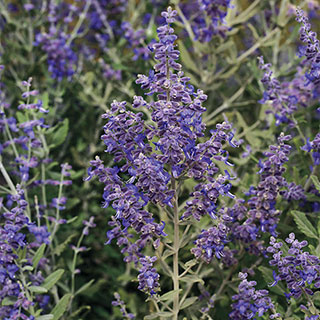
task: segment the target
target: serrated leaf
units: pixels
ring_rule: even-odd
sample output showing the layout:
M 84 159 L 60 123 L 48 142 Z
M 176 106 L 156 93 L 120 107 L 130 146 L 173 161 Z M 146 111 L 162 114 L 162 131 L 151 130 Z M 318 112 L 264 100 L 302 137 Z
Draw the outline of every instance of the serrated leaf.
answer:
M 36 268 L 40 260 L 43 256 L 46 246 L 46 245 L 44 242 L 37 250 L 33 258 L 32 262 L 33 264 L 33 268 Z
M 154 313 L 150 315 L 145 316 L 144 319 L 145 320 L 149 320 L 156 319 L 160 317 L 167 318 L 173 317 L 173 314 L 170 312 L 156 312 L 158 313 Z
M 89 282 L 85 284 L 76 291 L 75 296 L 81 293 L 82 292 L 83 292 L 87 289 L 93 284 L 94 280 L 90 280 Z
M 68 293 L 69 294 L 65 294 L 59 301 L 56 306 L 52 309 L 51 313 L 52 313 L 54 317 L 51 319 L 56 320 L 57 320 L 61 318 L 61 317 L 65 312 L 68 306 L 70 298 L 71 298 L 72 294 Z
M 172 301 L 173 300 L 173 296 L 178 292 L 180 293 L 182 290 L 183 289 L 180 289 L 176 290 L 172 290 L 166 293 L 159 297 L 161 298 L 158 298 L 162 301 L 166 301 L 168 300 Z
M 317 239 L 319 238 L 316 230 L 306 216 L 305 213 L 299 211 L 293 210 L 291 212 L 299 230 L 307 236 L 312 238 Z
M 190 297 L 186 299 L 185 299 L 181 306 L 180 305 L 180 310 L 181 310 L 188 307 L 194 303 L 198 300 L 198 297 Z
M 53 314 L 49 314 L 47 315 L 42 315 L 38 317 L 36 317 L 36 320 L 51 320 L 55 317 L 54 316 Z
M 310 175 L 312 176 L 310 177 L 314 185 L 319 192 L 320 192 L 320 183 L 318 177 L 314 175 Z
M 262 266 L 261 266 L 258 268 L 260 272 L 261 272 L 264 279 L 269 287 L 269 290 L 283 297 L 285 290 L 280 282 L 279 282 L 274 286 L 270 286 L 274 281 L 273 275 L 273 271 L 272 270 Z
M 28 287 L 29 291 L 36 293 L 47 293 L 48 291 L 47 289 L 41 286 L 32 286 Z
M 47 277 L 42 284 L 42 287 L 47 288 L 45 289 L 50 290 L 55 284 L 62 276 L 64 272 L 64 270 L 62 269 L 58 269 Z

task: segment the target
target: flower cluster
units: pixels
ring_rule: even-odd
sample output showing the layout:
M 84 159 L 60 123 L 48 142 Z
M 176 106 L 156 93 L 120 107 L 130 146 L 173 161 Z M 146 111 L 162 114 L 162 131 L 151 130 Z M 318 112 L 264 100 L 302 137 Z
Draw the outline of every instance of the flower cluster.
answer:
M 139 285 L 138 289 L 147 293 L 149 293 L 152 295 L 156 293 L 156 292 L 160 290 L 160 286 L 158 281 L 160 277 L 155 268 L 153 268 L 153 264 L 157 259 L 154 255 L 154 257 L 145 256 L 147 257 L 140 258 L 139 261 L 140 262 L 142 266 L 140 270 L 139 271 L 138 279 L 139 281 Z
M 259 162 L 259 168 L 260 180 L 256 188 L 251 187 L 249 192 L 246 194 L 250 196 L 246 204 L 245 200 L 237 199 L 233 208 L 226 208 L 223 217 L 231 231 L 230 232 L 231 238 L 239 240 L 249 245 L 251 252 L 257 254 L 263 252 L 264 248 L 259 240 L 261 233 L 269 232 L 272 235 L 277 235 L 276 229 L 279 219 L 280 211 L 276 209 L 276 200 L 278 195 L 281 194 L 288 200 L 304 197 L 303 192 L 300 186 L 289 184 L 283 176 L 285 171 L 284 164 L 288 161 L 288 157 L 291 147 L 285 143 L 292 138 L 281 134 L 278 140 L 278 145 L 270 146 L 269 151 L 264 153 L 267 159 Z
M 216 1 L 200 0 L 195 0 L 186 3 L 182 5 L 182 9 L 183 13 L 190 23 L 193 31 L 197 39 L 202 42 L 209 42 L 214 36 L 219 35 L 225 37 L 226 33 L 229 29 L 226 24 L 225 18 L 228 12 L 227 10 L 232 7 L 231 0 L 220 0 Z
M 150 242 L 152 242 L 154 237 L 159 238 L 164 235 L 164 223 L 161 224 L 155 223 L 151 213 L 142 208 L 148 203 L 148 197 L 143 194 L 134 184 L 130 183 L 126 184 L 120 177 L 118 168 L 108 168 L 104 167 L 103 163 L 98 157 L 90 163 L 94 168 L 88 169 L 89 179 L 94 175 L 99 177 L 99 181 L 105 184 L 103 196 L 104 200 L 103 208 L 107 208 L 112 200 L 112 206 L 116 212 L 116 220 L 109 223 L 115 229 L 108 231 L 107 235 L 110 242 L 113 238 L 117 238 L 120 246 L 124 245 L 123 253 L 127 252 L 130 255 L 124 260 L 129 262 L 133 261 L 136 262 L 141 255 L 139 252 Z M 127 230 L 130 225 L 140 237 L 133 246 L 128 238 Z M 123 231 L 117 220 L 121 221 L 124 228 Z
M 135 317 L 135 315 L 127 312 L 126 307 L 124 301 L 122 301 L 120 296 L 119 293 L 115 292 L 114 295 L 114 296 L 116 300 L 112 301 L 112 305 L 115 306 L 119 306 L 120 308 L 121 313 L 125 320 L 126 319 L 134 319 Z
M 0 299 L 3 305 L 0 309 L 0 317 L 4 319 L 34 319 L 33 315 L 28 317 L 24 312 L 30 313 L 30 307 L 36 304 L 44 310 L 49 302 L 49 296 L 41 294 L 29 292 L 29 286 L 40 286 L 44 279 L 42 274 L 44 269 L 48 269 L 48 259 L 44 257 L 39 258 L 36 272 L 30 272 L 33 268 L 35 251 L 43 245 L 49 245 L 57 230 L 59 224 L 66 223 L 65 219 L 59 219 L 59 211 L 63 209 L 62 204 L 66 203 L 66 198 L 62 196 L 62 186 L 71 184 L 71 180 L 63 180 L 70 175 L 71 166 L 67 164 L 61 164 L 61 177 L 59 181 L 52 179 L 46 179 L 45 165 L 52 163 L 49 157 L 49 148 L 46 141 L 45 134 L 49 126 L 45 125 L 45 119 L 38 116 L 49 112 L 43 108 L 40 100 L 33 102 L 32 99 L 36 99 L 38 92 L 31 89 L 31 78 L 27 81 L 23 81 L 21 85 L 26 88 L 22 95 L 26 102 L 17 108 L 22 111 L 18 121 L 13 117 L 7 118 L 4 108 L 2 106 L 1 113 L 0 130 L 2 134 L 1 145 L 0 169 L 5 182 L 2 190 L 6 195 L 6 201 L 1 197 L 0 212 L 0 247 L 2 248 L 0 256 Z M 59 187 L 58 198 L 53 198 L 49 207 L 46 189 L 47 184 Z M 41 180 L 34 180 L 38 176 L 32 171 L 41 164 L 42 175 Z M 38 199 L 37 192 L 40 185 L 42 189 L 42 194 Z M 55 208 L 56 213 L 55 217 L 51 215 L 51 207 Z M 46 225 L 42 225 L 44 214 L 47 221 Z M 14 185 L 17 179 L 21 184 Z M 32 195 L 37 195 L 28 197 L 29 190 Z M 4 297 L 10 301 L 3 301 Z
M 130 47 L 133 48 L 134 55 L 132 59 L 137 61 L 141 56 L 144 60 L 148 60 L 150 57 L 150 52 L 149 48 L 144 45 L 145 37 L 146 39 L 145 31 L 144 29 L 140 29 L 136 31 L 133 28 L 129 22 L 122 22 L 121 27 L 124 36 L 126 40 L 127 40 Z
M 263 154 L 268 158 L 263 162 L 259 162 L 260 172 L 259 170 L 260 177 L 260 181 L 256 189 L 251 190 L 252 197 L 248 200 L 249 210 L 248 212 L 249 220 L 259 222 L 261 232 L 268 232 L 272 235 L 277 235 L 275 230 L 279 219 L 278 217 L 280 213 L 276 210 L 275 205 L 277 196 L 282 188 L 288 185 L 283 175 L 285 170 L 284 165 L 288 160 L 288 156 L 290 152 L 291 146 L 285 143 L 291 139 L 292 136 L 281 134 L 278 139 L 278 145 L 268 147 L 271 150 Z
M 225 183 L 229 176 L 218 175 L 220 176 L 216 179 L 209 176 L 208 179 L 211 183 L 201 183 L 197 185 L 194 189 L 195 190 L 191 195 L 192 199 L 187 201 L 185 208 L 185 211 L 180 219 L 185 219 L 192 215 L 195 219 L 199 221 L 201 217 L 207 214 L 213 219 L 216 217 L 216 210 L 217 206 L 216 204 L 217 200 L 220 195 L 226 195 L 232 198 L 234 197 L 230 192 L 231 184 L 225 184 Z
M 270 238 L 270 245 L 266 250 L 271 253 L 273 258 L 269 262 L 271 266 L 277 267 L 277 271 L 273 272 L 274 281 L 272 287 L 280 281 L 285 281 L 289 290 L 285 295 L 289 300 L 291 297 L 298 298 L 303 294 L 313 295 L 313 291 L 309 286 L 313 285 L 316 289 L 320 287 L 320 261 L 318 257 L 314 256 L 303 250 L 309 243 L 305 240 L 300 242 L 296 239 L 294 233 L 290 233 L 286 241 L 291 246 L 286 256 L 281 249 L 283 243 L 278 241 L 273 237 Z
M 265 64 L 262 56 L 257 59 L 259 59 L 259 65 L 260 69 L 264 70 L 265 72 L 261 81 L 266 87 L 266 92 L 265 90 L 263 94 L 263 98 L 259 102 L 263 104 L 269 101 L 271 102 L 273 109 L 268 111 L 269 113 L 273 113 L 275 117 L 276 121 L 276 125 L 283 123 L 289 124 L 290 126 L 294 126 L 294 122 L 292 119 L 292 115 L 297 109 L 297 103 L 298 101 L 296 95 L 288 95 L 287 87 L 282 88 L 281 84 L 278 79 L 274 77 L 270 67 L 272 66 L 269 63 Z
M 18 281 L 17 273 L 19 272 L 19 268 L 16 263 L 18 257 L 17 252 L 27 246 L 27 242 L 22 229 L 27 226 L 30 222 L 25 212 L 28 204 L 24 199 L 24 193 L 18 184 L 17 189 L 17 194 L 10 197 L 12 202 L 16 204 L 16 206 L 5 212 L 0 217 L 5 220 L 0 226 L 0 278 L 0 299 L 1 303 L 5 298 L 13 298 L 15 301 L 14 305 L 0 307 L 0 312 L 1 318 L 13 319 L 15 317 L 20 317 L 22 312 L 21 308 L 27 311 L 32 304 L 33 303 L 26 298 L 24 289 Z
M 195 247 L 190 250 L 195 256 L 196 258 L 200 258 L 207 263 L 211 262 L 211 260 L 215 257 L 219 259 L 224 256 L 224 246 L 227 241 L 227 234 L 229 230 L 223 223 L 219 223 L 217 227 L 212 227 L 207 230 L 202 230 L 202 231 L 198 238 L 195 242 Z
M 249 319 L 255 319 L 256 316 L 260 317 L 270 310 L 274 308 L 274 306 L 268 294 L 269 294 L 268 290 L 256 290 L 255 287 L 257 283 L 254 281 L 247 281 L 247 273 L 243 273 L 239 272 L 239 277 L 241 281 L 238 288 L 238 294 L 231 297 L 235 301 L 232 305 L 232 311 L 229 315 L 230 319 L 242 320 Z
M 300 57 L 305 56 L 310 69 L 305 75 L 308 81 L 314 84 L 315 86 L 313 93 L 315 97 L 319 96 L 320 71 L 320 50 L 319 41 L 317 38 L 317 34 L 311 30 L 311 25 L 308 18 L 300 8 L 297 8 L 297 16 L 296 20 L 302 24 L 300 28 L 300 40 L 307 45 L 299 47 L 299 53 Z
M 51 27 L 48 33 L 40 33 L 36 35 L 35 45 L 40 47 L 45 51 L 47 55 L 48 69 L 52 76 L 52 78 L 62 81 L 63 78 L 71 79 L 75 72 L 76 68 L 77 60 L 78 60 L 77 56 L 68 42 L 69 36 L 61 30 L 57 30 L 55 27 Z
M 157 30 L 159 41 L 150 45 L 158 62 L 148 76 L 139 74 L 136 83 L 141 85 L 142 89 L 147 90 L 146 95 L 152 95 L 157 98 L 149 102 L 140 96 L 134 96 L 132 106 L 134 111 L 130 111 L 126 102 L 113 101 L 111 109 L 102 116 L 107 122 L 104 127 L 104 133 L 101 137 L 106 147 L 106 152 L 113 154 L 117 166 L 108 169 L 99 158 L 90 162 L 91 166 L 88 170 L 88 180 L 95 175 L 104 184 L 103 207 L 112 206 L 116 213 L 108 224 L 113 228 L 107 232 L 108 244 L 113 239 L 117 239 L 117 244 L 121 246 L 127 262 L 141 263 L 143 267 L 140 271 L 140 289 L 151 294 L 156 291 L 152 288 L 157 286 L 157 277 L 151 269 L 149 258 L 145 258 L 142 251 L 147 244 L 152 243 L 155 248 L 159 248 L 161 236 L 167 236 L 164 232 L 164 222 L 156 223 L 153 212 L 145 209 L 147 203 L 162 207 L 169 207 L 169 214 L 176 204 L 178 180 L 184 177 L 193 178 L 201 182 L 196 186 L 191 201 L 187 203 L 185 212 L 180 219 L 185 219 L 192 215 L 198 220 L 208 212 L 214 219 L 217 199 L 219 195 L 234 196 L 230 193 L 231 185 L 226 182 L 231 178 L 227 170 L 224 175 L 215 176 L 219 171 L 216 161 L 231 165 L 228 160 L 230 154 L 222 147 L 225 142 L 235 148 L 239 144 L 232 140 L 234 136 L 231 125 L 227 121 L 217 125 L 215 130 L 211 130 L 211 138 L 199 144 L 198 139 L 203 137 L 205 127 L 200 116 L 206 109 L 201 105 L 208 97 L 201 91 L 188 84 L 189 78 L 185 77 L 178 62 L 179 54 L 175 43 L 177 38 L 171 25 L 177 13 L 169 7 L 162 15 L 165 21 Z M 204 232 L 196 242 L 200 253 L 194 248 L 194 254 L 208 261 L 215 255 L 220 258 L 223 249 L 219 245 L 226 242 L 226 232 L 220 224 L 217 236 L 215 227 Z M 151 121 L 145 121 L 144 113 L 135 111 L 138 109 L 147 109 L 151 115 Z M 209 237 L 212 243 L 204 249 L 202 242 Z M 145 274 L 151 275 L 146 278 Z
M 285 199 L 290 202 L 290 201 L 295 200 L 306 200 L 306 197 L 304 193 L 304 189 L 299 185 L 297 185 L 293 182 L 289 183 L 286 183 L 286 189 L 281 191 L 280 190 L 280 195 L 282 195 L 284 199 Z
M 307 152 L 311 152 L 314 164 L 314 166 L 316 166 L 320 164 L 320 133 L 318 133 L 315 137 L 313 141 L 309 141 L 311 140 L 308 138 L 306 143 L 307 144 L 300 148 Z

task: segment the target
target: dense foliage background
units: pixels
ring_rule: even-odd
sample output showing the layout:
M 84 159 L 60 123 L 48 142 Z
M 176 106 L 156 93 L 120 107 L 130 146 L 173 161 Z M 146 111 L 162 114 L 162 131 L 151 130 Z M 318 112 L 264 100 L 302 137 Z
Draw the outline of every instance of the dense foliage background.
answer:
M 145 75 L 150 83 L 154 80 L 155 50 L 158 39 L 157 27 L 166 23 L 162 13 L 170 5 L 177 13 L 171 25 L 177 37 L 172 43 L 181 52 L 178 61 L 189 80 L 188 92 L 196 99 L 200 96 L 196 89 L 204 90 L 202 122 L 207 126 L 195 141 L 202 144 L 210 138 L 218 123 L 230 122 L 215 158 L 215 165 L 226 177 L 214 201 L 215 211 L 206 203 L 197 202 L 182 226 L 190 225 L 180 245 L 180 271 L 187 270 L 181 295 L 188 291 L 191 298 L 179 313 L 181 319 L 231 319 L 268 318 L 268 311 L 277 319 L 319 319 L 320 300 L 317 289 L 320 276 L 319 172 L 320 146 L 319 134 L 320 50 L 316 34 L 319 27 L 320 5 L 316 0 L 297 1 L 285 0 L 148 1 L 130 0 L 34 0 L 12 1 L 0 0 L 0 58 L 1 70 L 0 105 L 1 109 L 0 174 L 0 319 L 11 319 L 123 319 L 136 315 L 136 319 L 161 319 L 173 317 L 156 309 L 149 283 L 142 292 L 137 289 L 140 265 L 123 262 L 124 256 L 114 240 L 107 245 L 106 233 L 113 229 L 108 223 L 117 213 L 112 206 L 105 205 L 104 185 L 96 179 L 86 180 L 91 162 L 98 154 L 106 167 L 115 167 L 114 150 L 101 140 L 104 125 L 112 118 L 100 116 L 111 109 L 112 101 L 128 101 L 127 110 L 138 113 L 132 106 L 133 96 L 142 96 L 149 101 L 157 101 L 157 94 L 145 95 L 150 88 L 135 82 L 139 74 Z M 209 248 L 196 242 L 201 230 L 219 226 L 223 222 L 227 228 L 225 239 Z M 170 306 L 176 292 L 163 296 L 174 289 L 159 256 L 155 266 L 160 275 L 161 291 L 155 295 Z M 279 247 L 269 248 L 270 235 L 283 242 L 283 253 L 299 260 L 288 265 L 298 271 L 283 271 L 273 255 Z M 178 205 L 182 208 L 191 197 L 198 180 L 184 178 Z M 169 236 L 161 243 L 170 245 L 174 231 L 169 217 L 164 230 Z M 152 109 L 142 106 L 143 122 L 152 126 Z M 257 300 L 251 301 L 253 283 L 245 283 L 245 273 L 256 282 Z M 148 203 L 148 211 L 159 214 L 155 221 L 161 222 L 158 204 Z M 119 308 L 114 292 L 119 293 L 129 313 Z M 308 244 L 293 242 L 291 232 L 299 241 L 308 240 Z M 154 256 L 153 249 L 149 245 L 144 254 Z M 57 276 L 50 285 L 47 277 L 53 274 Z M 264 288 L 269 291 L 270 302 L 265 296 Z M 196 210 L 200 210 L 201 220 L 197 221 Z M 114 107 L 112 112 L 116 117 L 119 108 Z M 206 205 L 202 214 L 200 205 Z M 127 172 L 122 178 L 130 179 Z M 192 249 L 199 246 L 200 253 Z M 188 281 L 194 284 L 187 289 Z

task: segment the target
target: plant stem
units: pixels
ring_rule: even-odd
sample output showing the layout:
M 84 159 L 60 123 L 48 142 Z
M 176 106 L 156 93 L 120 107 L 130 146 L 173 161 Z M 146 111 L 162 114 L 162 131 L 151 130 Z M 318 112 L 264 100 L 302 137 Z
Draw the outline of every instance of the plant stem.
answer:
M 76 25 L 72 31 L 71 34 L 70 38 L 67 40 L 66 44 L 68 47 L 77 36 L 78 32 L 82 25 L 85 19 L 90 6 L 92 1 L 90 0 L 91 1 L 87 1 L 83 11 L 80 15 Z
M 13 194 L 17 194 L 16 188 L 15 187 L 13 183 L 4 166 L 3 167 L 2 159 L 0 156 L 0 170 L 10 189 L 12 193 Z
M 173 176 L 171 179 L 171 185 L 173 190 L 175 191 L 173 207 L 174 215 L 174 241 L 173 246 L 174 250 L 173 261 L 173 275 L 172 277 L 173 281 L 173 285 L 175 292 L 173 300 L 173 311 L 174 313 L 173 320 L 177 320 L 178 319 L 179 307 L 179 246 L 180 242 L 179 235 L 179 220 L 178 201 L 178 197 L 175 178 L 174 180 Z

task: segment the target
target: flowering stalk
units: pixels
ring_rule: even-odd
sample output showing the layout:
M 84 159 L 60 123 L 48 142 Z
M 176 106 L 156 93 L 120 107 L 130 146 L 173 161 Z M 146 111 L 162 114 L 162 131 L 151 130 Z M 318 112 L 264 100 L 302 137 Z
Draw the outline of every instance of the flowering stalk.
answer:
M 156 260 L 173 282 L 172 309 L 167 303 L 163 305 L 163 310 L 168 310 L 173 319 L 177 320 L 183 303 L 192 288 L 191 283 L 180 300 L 180 292 L 187 277 L 194 273 L 191 266 L 186 268 L 184 272 L 180 273 L 182 243 L 191 234 L 191 227 L 186 227 L 181 237 L 180 226 L 186 223 L 192 224 L 191 219 L 199 220 L 207 214 L 212 219 L 216 219 L 216 209 L 219 196 L 235 197 L 230 192 L 231 184 L 226 182 L 231 178 L 228 171 L 216 176 L 219 171 L 216 161 L 229 166 L 233 165 L 229 161 L 229 153 L 222 147 L 225 141 L 232 147 L 237 147 L 237 142 L 233 141 L 234 133 L 230 124 L 225 121 L 210 132 L 212 136 L 205 142 L 199 142 L 205 128 L 201 116 L 205 109 L 202 105 L 207 97 L 202 90 L 196 90 L 188 84 L 189 78 L 184 76 L 180 64 L 176 62 L 180 53 L 176 48 L 175 42 L 177 38 L 171 25 L 177 12 L 169 7 L 162 15 L 166 22 L 157 29 L 159 41 L 151 45 L 151 50 L 155 52 L 155 58 L 158 62 L 148 76 L 139 74 L 136 83 L 147 91 L 146 95 L 152 95 L 156 97 L 150 103 L 140 96 L 134 96 L 132 106 L 133 110 L 142 107 L 150 111 L 151 121 L 146 122 L 142 113 L 128 110 L 127 103 L 114 101 L 111 106 L 111 110 L 102 116 L 107 120 L 102 137 L 108 153 L 114 154 L 114 160 L 120 165 L 109 168 L 105 167 L 99 157 L 92 161 L 87 180 L 96 175 L 104 185 L 103 207 L 112 206 L 116 213 L 108 224 L 114 229 L 107 231 L 108 243 L 115 238 L 122 248 L 121 252 L 126 254 L 124 261 L 133 262 L 136 268 L 140 265 L 138 278 L 139 282 L 139 289 L 151 295 L 152 301 L 164 303 L 157 295 L 159 289 L 158 274 L 152 265 Z M 194 179 L 196 184 L 190 200 L 179 208 L 182 185 L 186 179 Z M 156 223 L 163 215 L 167 215 L 172 231 L 172 246 L 166 241 L 165 225 L 163 221 Z M 156 249 L 158 258 L 143 254 L 145 248 L 151 244 Z M 170 253 L 168 257 L 161 257 L 158 249 L 161 244 L 165 245 Z M 225 234 L 217 235 L 217 242 L 225 242 Z M 202 263 L 196 261 L 199 273 Z M 171 256 L 169 264 L 164 260 Z M 223 255 L 220 249 L 221 255 L 215 254 L 218 259 Z M 160 211 L 152 210 L 156 206 Z M 152 204 L 145 210 L 148 203 Z

